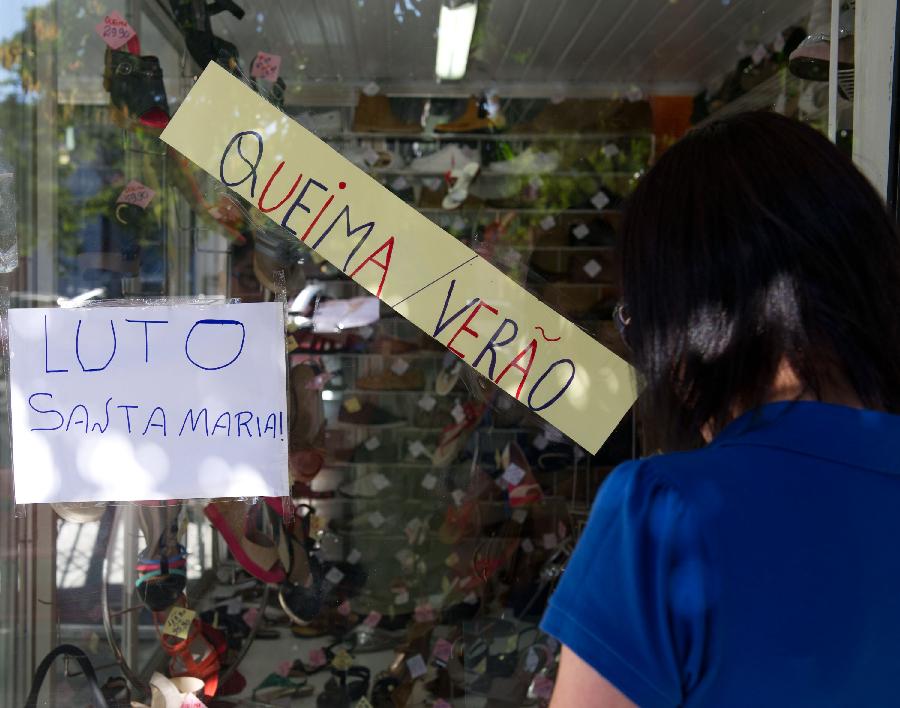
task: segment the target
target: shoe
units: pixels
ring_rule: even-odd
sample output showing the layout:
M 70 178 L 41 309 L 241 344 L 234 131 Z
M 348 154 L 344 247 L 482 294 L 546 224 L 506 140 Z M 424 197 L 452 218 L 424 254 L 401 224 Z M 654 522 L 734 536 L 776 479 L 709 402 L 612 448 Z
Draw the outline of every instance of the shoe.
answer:
M 124 128 L 136 123 L 151 129 L 160 130 L 166 127 L 170 119 L 169 110 L 163 79 L 163 74 L 158 57 L 152 56 L 139 56 L 126 51 L 107 49 L 105 56 L 104 87 L 110 94 L 110 100 L 114 110 L 114 120 Z
M 436 449 L 432 456 L 432 461 L 435 467 L 446 467 L 453 463 L 465 447 L 469 438 L 486 411 L 486 405 L 467 402 L 463 407 L 464 415 L 463 419 L 444 428 L 440 435 Z
M 357 407 L 352 410 L 347 407 L 349 401 L 345 401 L 340 410 L 337 422 L 349 425 L 355 425 L 371 427 L 395 427 L 405 425 L 405 420 L 368 401 L 362 402 L 357 402 Z
M 810 19 L 809 34 L 790 55 L 788 65 L 789 71 L 797 77 L 811 81 L 828 81 L 830 61 L 830 3 L 825 0 L 819 0 L 813 7 Z M 852 78 L 854 63 L 854 45 L 853 41 L 854 23 L 854 10 L 850 9 L 841 12 L 839 21 L 838 50 L 838 73 L 844 72 L 845 81 Z M 842 88 L 839 81 L 839 90 L 844 98 L 849 98 L 846 89 L 853 92 L 852 81 Z
M 448 396 L 457 386 L 463 365 L 461 360 L 451 352 L 447 352 L 444 357 L 441 370 L 438 374 L 435 381 L 435 392 L 441 396 Z
M 467 149 L 455 144 L 450 144 L 433 153 L 416 158 L 410 162 L 409 169 L 414 173 L 443 175 L 455 169 L 472 163 L 480 164 L 480 156 L 478 151 Z
M 218 0 L 208 5 L 206 0 L 169 0 L 175 21 L 184 37 L 188 52 L 202 70 L 211 62 L 216 62 L 232 73 L 239 71 L 239 54 L 235 45 L 216 36 L 212 30 L 210 17 L 226 10 L 239 20 L 243 18 L 245 12 L 232 0 Z
M 393 133 L 400 134 L 412 134 L 421 132 L 421 126 L 417 124 L 404 122 L 398 119 L 392 111 L 388 97 L 382 94 L 371 96 L 361 93 L 355 112 L 352 129 L 355 132 Z
M 450 179 L 450 189 L 444 197 L 441 203 L 442 208 L 449 210 L 455 209 L 462 205 L 467 199 L 469 195 L 468 190 L 472 182 L 479 173 L 480 167 L 478 163 L 471 162 L 467 164 L 460 169 L 451 170 L 449 175 Z
M 420 369 L 410 367 L 404 373 L 399 375 L 390 369 L 374 374 L 358 378 L 356 384 L 359 389 L 370 390 L 415 391 L 424 389 L 424 377 Z
M 505 127 L 505 121 L 499 111 L 498 102 L 495 97 L 489 98 L 483 96 L 480 100 L 471 96 L 468 101 L 463 115 L 451 121 L 435 126 L 435 132 L 443 133 L 493 132 Z

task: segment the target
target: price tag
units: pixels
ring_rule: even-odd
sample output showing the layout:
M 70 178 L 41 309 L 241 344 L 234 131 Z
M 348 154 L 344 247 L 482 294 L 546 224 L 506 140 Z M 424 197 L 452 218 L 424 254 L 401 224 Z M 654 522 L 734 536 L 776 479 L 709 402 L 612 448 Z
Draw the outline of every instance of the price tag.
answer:
M 282 59 L 280 55 L 270 54 L 259 50 L 253 62 L 251 72 L 251 77 L 258 78 L 273 82 L 277 80 L 279 73 Z
M 534 447 L 540 451 L 544 450 L 549 446 L 549 441 L 544 434 L 539 434 L 533 438 L 533 443 Z
M 417 654 L 407 659 L 406 664 L 412 679 L 416 679 L 422 676 L 427 672 L 427 668 L 425 662 L 420 654 Z
M 474 671 L 479 674 L 484 674 L 487 668 L 486 661 L 486 656 L 474 667 Z
M 308 667 L 314 669 L 325 666 L 327 662 L 326 654 L 322 648 L 316 648 L 309 651 L 307 663 Z
M 556 225 L 556 221 L 553 215 L 549 215 L 544 218 L 540 221 L 540 225 L 542 229 L 546 231 L 552 229 Z
M 527 518 L 527 510 L 523 508 L 519 508 L 513 511 L 511 516 L 512 520 L 519 524 L 523 524 Z
M 95 26 L 95 31 L 111 49 L 116 50 L 120 48 L 136 35 L 135 31 L 120 13 L 113 11 L 104 17 L 103 21 Z
M 326 573 L 325 578 L 326 580 L 333 585 L 338 585 L 344 577 L 344 573 L 340 571 L 337 567 L 333 567 Z
M 451 412 L 452 416 L 458 425 L 464 422 L 466 418 L 465 412 L 463 408 L 459 402 L 457 402 Z
M 785 45 L 785 39 L 783 33 L 779 32 L 776 36 L 773 42 L 773 47 L 774 51 L 780 53 L 784 49 Z
M 364 620 L 363 624 L 371 628 L 375 628 L 379 623 L 382 618 L 382 614 L 378 612 L 373 610 L 367 616 Z
M 356 413 L 360 411 L 362 407 L 359 401 L 356 397 L 352 397 L 352 398 L 345 400 L 343 404 L 344 408 L 350 413 Z
M 451 229 L 454 231 L 461 231 L 465 229 L 467 225 L 467 223 L 463 217 L 457 215 L 454 219 L 451 224 Z
M 526 474 L 525 470 L 514 463 L 510 463 L 507 467 L 503 475 L 503 478 L 509 485 L 514 486 L 518 485 L 524 478 Z
M 438 177 L 429 177 L 422 180 L 423 184 L 428 190 L 433 191 L 437 191 L 441 188 L 442 180 Z
M 427 451 L 425 447 L 421 441 L 417 440 L 409 443 L 408 448 L 410 454 L 413 458 L 417 458 L 424 455 Z
M 155 191 L 136 180 L 130 180 L 116 199 L 117 204 L 122 203 L 131 204 L 139 207 L 145 209 L 148 205 L 155 195 Z
M 391 184 L 391 189 L 394 191 L 400 191 L 405 189 L 409 187 L 409 183 L 404 176 L 398 176 Z
M 402 590 L 395 594 L 394 603 L 398 605 L 402 605 L 409 602 L 409 594 L 407 590 Z
M 415 517 L 409 521 L 405 527 L 404 531 L 408 541 L 410 544 L 414 544 L 417 536 L 422 526 L 422 521 L 417 517 Z
M 378 511 L 374 511 L 369 514 L 368 519 L 371 526 L 376 529 L 382 526 L 385 521 L 385 517 Z
M 284 678 L 288 677 L 293 666 L 292 660 L 288 659 L 279 662 L 276 671 L 277 673 Z
M 448 567 L 452 568 L 458 564 L 460 559 L 458 554 L 455 551 L 446 558 L 445 563 Z
M 231 615 L 237 615 L 241 613 L 243 601 L 241 597 L 237 596 L 238 597 L 231 598 L 226 604 L 226 614 Z
M 554 548 L 558 545 L 558 541 L 557 537 L 555 533 L 548 533 L 543 535 L 543 544 L 544 548 L 549 550 Z
M 567 528 L 565 524 L 561 521 L 558 522 L 557 534 L 560 539 L 564 539 L 567 535 Z
M 474 605 L 478 603 L 478 596 L 473 592 L 471 592 L 465 596 L 463 600 L 464 603 L 470 605 Z
M 376 473 L 372 475 L 371 480 L 373 485 L 378 493 L 386 488 L 391 484 L 387 477 L 381 473 Z
M 344 600 L 337 608 L 337 612 L 341 615 L 345 617 L 349 616 L 352 610 L 350 602 L 348 600 Z
M 536 676 L 533 682 L 533 688 L 535 695 L 543 699 L 548 700 L 551 698 L 553 691 L 554 681 L 544 676 Z
M 452 708 L 452 705 L 442 698 L 438 698 L 433 705 L 433 708 Z
M 590 200 L 593 206 L 598 210 L 602 210 L 610 203 L 610 199 L 603 191 L 599 191 Z
M 257 607 L 251 607 L 244 612 L 242 616 L 243 621 L 249 626 L 251 627 L 255 625 L 258 619 L 259 611 Z
M 310 514 L 310 534 L 315 536 L 325 531 L 327 524 L 327 519 L 316 514 Z
M 449 661 L 452 651 L 452 644 L 447 640 L 442 638 L 437 640 L 432 652 L 432 658 L 445 663 Z
M 356 704 L 355 708 L 373 708 L 372 704 L 368 700 L 365 696 L 362 696 Z
M 596 277 L 602 270 L 602 266 L 594 259 L 590 259 L 583 267 L 584 272 L 592 279 Z
M 427 394 L 420 398 L 418 402 L 418 406 L 425 411 L 429 412 L 433 410 L 436 404 L 436 399 L 431 396 Z
M 288 337 L 286 341 L 286 345 L 287 353 L 291 353 L 300 346 L 298 345 L 294 337 Z
M 353 659 L 347 651 L 342 648 L 337 651 L 331 663 L 332 666 L 339 671 L 347 671 L 353 664 Z
M 551 425 L 547 424 L 544 427 L 544 434 L 549 441 L 554 442 L 562 442 L 563 438 L 562 433 L 558 429 Z
M 422 480 L 421 485 L 425 490 L 431 491 L 435 489 L 437 482 L 437 477 L 430 473 L 429 473 L 424 476 Z
M 408 362 L 404 358 L 399 358 L 390 367 L 392 372 L 398 376 L 404 375 L 410 366 Z
M 580 223 L 572 229 L 572 234 L 575 238 L 580 240 L 587 236 L 590 232 L 589 227 L 583 223 Z
M 752 53 L 751 58 L 754 64 L 757 65 L 761 64 L 766 58 L 768 55 L 768 51 L 764 45 L 760 43 L 756 47 Z
M 537 652 L 533 648 L 529 648 L 529 649 L 526 655 L 525 666 L 527 673 L 534 673 L 537 669 L 539 661 L 539 657 Z
M 618 155 L 620 152 L 619 148 L 613 143 L 609 143 L 603 146 L 602 151 L 605 156 L 610 159 Z
M 381 445 L 380 440 L 377 436 L 373 436 L 368 439 L 364 444 L 364 446 L 367 450 L 372 451 L 376 450 Z
M 458 489 L 452 492 L 451 495 L 456 506 L 461 506 L 465 498 L 465 494 L 462 490 Z
M 167 635 L 174 636 L 183 639 L 187 638 L 192 623 L 196 615 L 195 611 L 179 607 L 173 607 L 170 611 L 163 628 L 162 632 Z
M 361 558 L 361 552 L 357 549 L 353 548 L 350 552 L 347 557 L 347 562 L 354 566 Z
M 530 539 L 526 538 L 521 543 L 521 547 L 523 551 L 527 554 L 532 553 L 534 549 L 534 545 Z

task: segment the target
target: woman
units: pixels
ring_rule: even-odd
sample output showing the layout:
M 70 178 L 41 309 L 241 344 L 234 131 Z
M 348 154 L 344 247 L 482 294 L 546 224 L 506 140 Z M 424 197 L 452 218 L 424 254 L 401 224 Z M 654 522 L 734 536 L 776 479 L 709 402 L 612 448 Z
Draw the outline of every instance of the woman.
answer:
M 665 153 L 635 191 L 623 227 L 623 334 L 646 386 L 641 403 L 648 448 L 669 452 L 619 466 L 603 486 L 582 537 L 544 618 L 542 627 L 565 645 L 552 706 L 884 706 L 900 704 L 900 419 L 900 240 L 878 194 L 846 157 L 814 130 L 770 112 L 731 117 L 693 132 Z

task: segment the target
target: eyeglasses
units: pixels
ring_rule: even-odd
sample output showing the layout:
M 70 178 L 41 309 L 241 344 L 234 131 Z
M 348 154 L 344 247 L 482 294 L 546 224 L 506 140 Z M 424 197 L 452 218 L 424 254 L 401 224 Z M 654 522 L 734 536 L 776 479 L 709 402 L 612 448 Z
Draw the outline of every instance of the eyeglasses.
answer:
M 619 301 L 616 305 L 613 311 L 613 320 L 620 337 L 626 347 L 631 348 L 628 339 L 628 328 L 631 323 L 631 318 L 626 305 L 623 301 Z

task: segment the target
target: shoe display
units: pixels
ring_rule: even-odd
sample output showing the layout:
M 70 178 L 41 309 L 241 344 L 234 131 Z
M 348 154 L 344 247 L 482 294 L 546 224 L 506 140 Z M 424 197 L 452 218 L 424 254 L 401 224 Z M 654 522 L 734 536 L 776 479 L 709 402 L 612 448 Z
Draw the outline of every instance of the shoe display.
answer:
M 371 96 L 360 93 L 353 120 L 352 131 L 357 132 L 388 133 L 399 134 L 411 134 L 421 132 L 421 126 L 416 124 L 403 122 L 395 116 L 391 108 L 389 98 L 381 93 Z
M 484 96 L 480 98 L 472 97 L 468 99 L 464 113 L 460 116 L 446 123 L 440 124 L 435 127 L 435 131 L 439 133 L 454 133 L 489 132 L 505 128 L 505 120 L 500 113 L 496 97 L 489 98 Z

